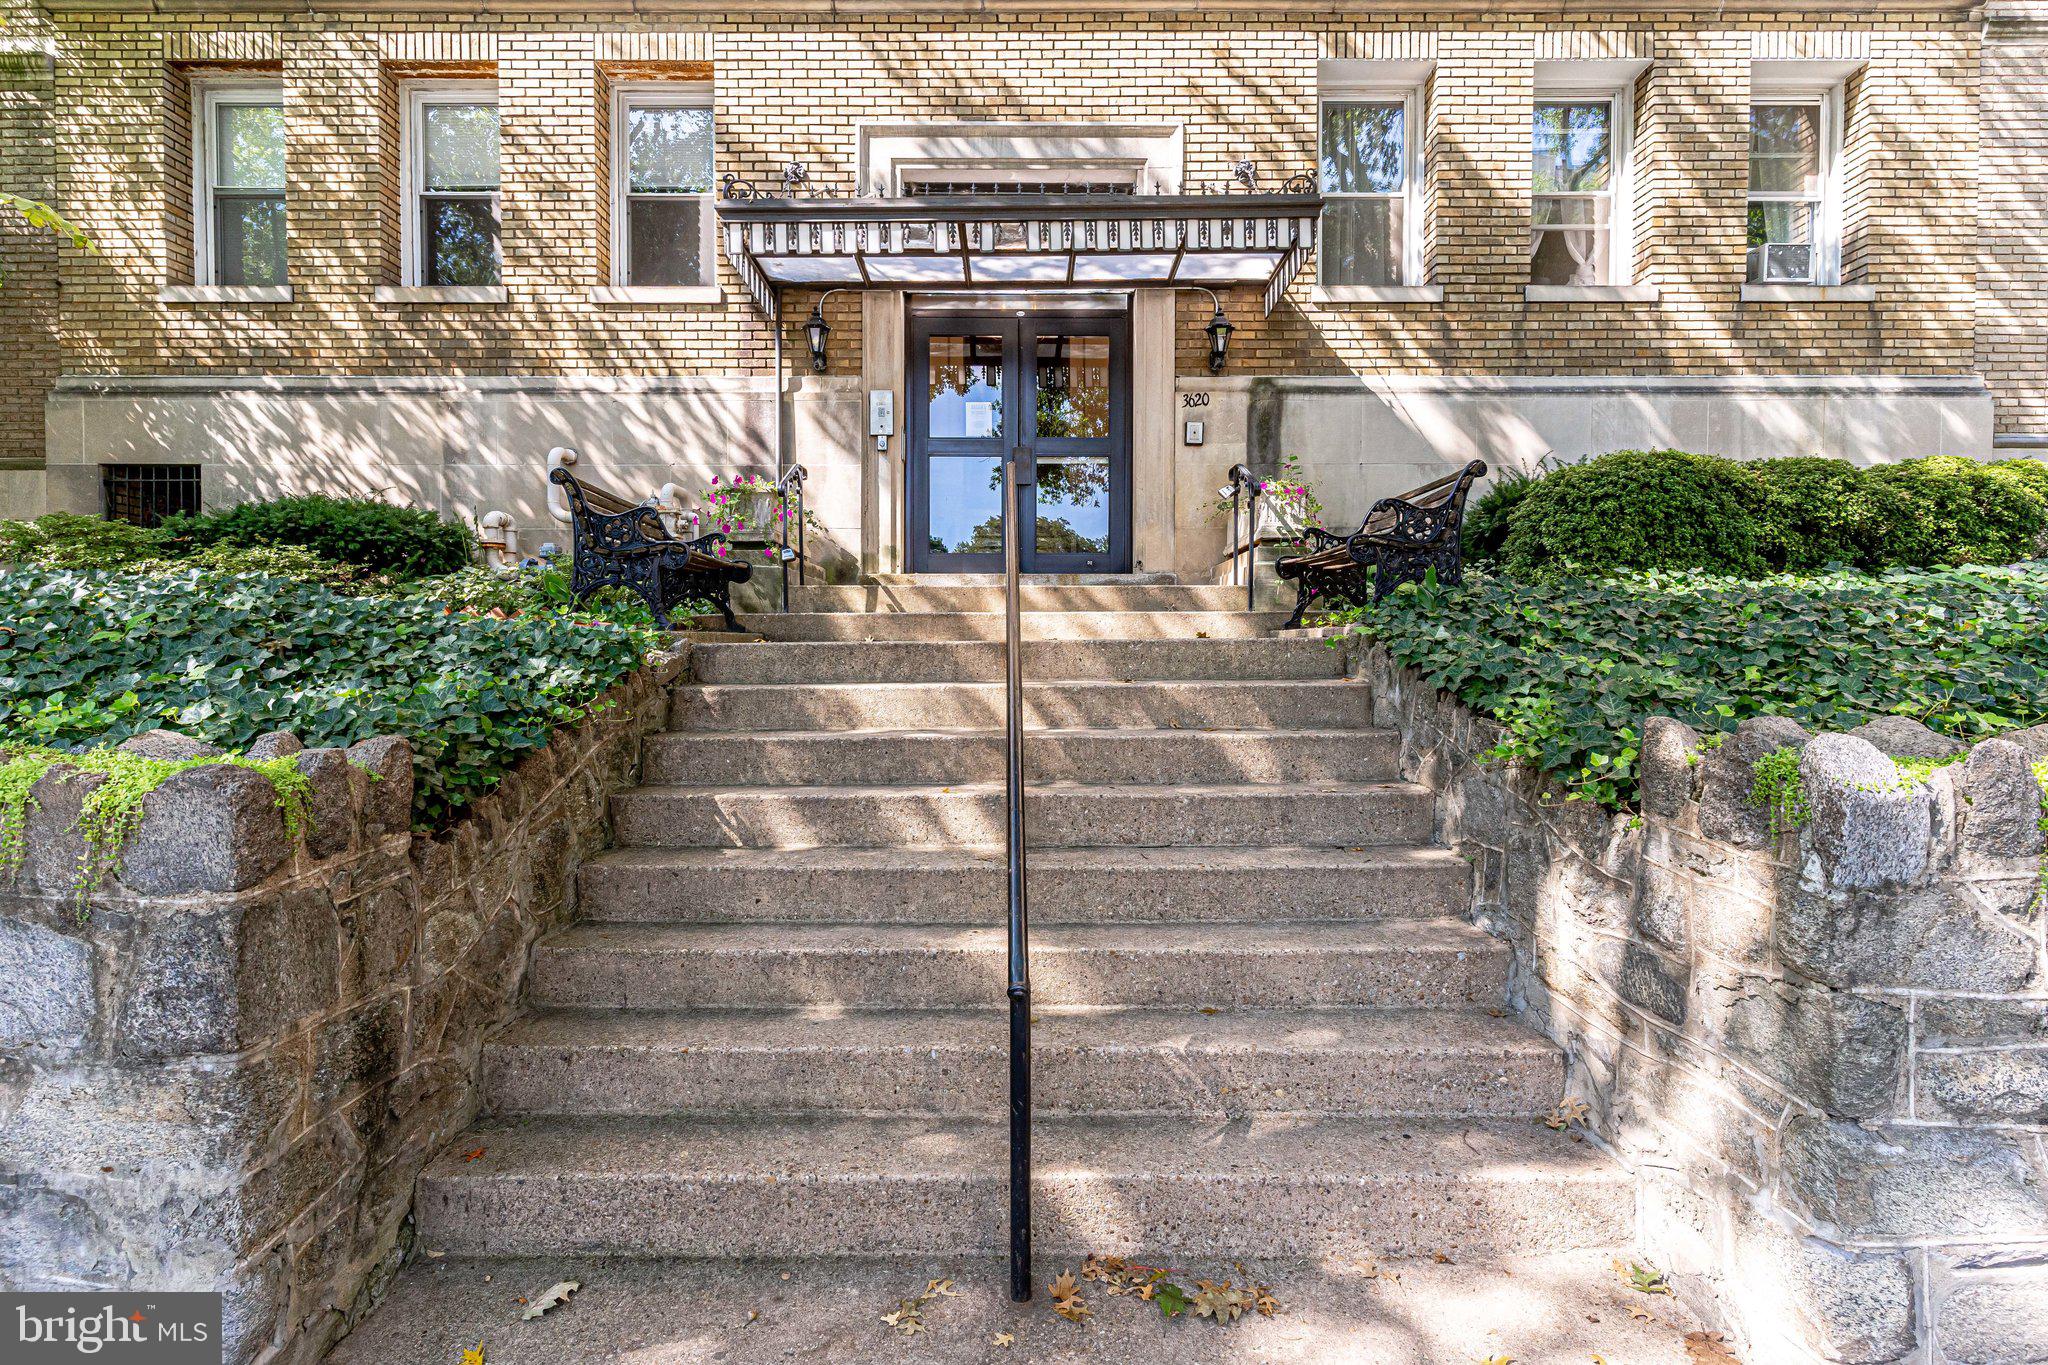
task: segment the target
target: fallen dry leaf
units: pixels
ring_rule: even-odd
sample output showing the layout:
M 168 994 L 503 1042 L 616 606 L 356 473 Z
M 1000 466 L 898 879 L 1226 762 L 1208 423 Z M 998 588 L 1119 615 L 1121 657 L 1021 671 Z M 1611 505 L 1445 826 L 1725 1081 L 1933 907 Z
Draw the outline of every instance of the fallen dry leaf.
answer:
M 1254 1299 L 1256 1310 L 1261 1316 L 1272 1317 L 1277 1313 L 1281 1305 L 1268 1286 L 1260 1285 L 1254 1288 Z
M 1686 1334 L 1685 1341 L 1688 1357 L 1699 1365 L 1740 1365 L 1739 1358 L 1727 1348 L 1723 1334 L 1719 1332 L 1695 1331 Z
M 906 1337 L 912 1337 L 929 1330 L 922 1320 L 920 1302 L 912 1299 L 900 1300 L 896 1311 L 881 1315 L 882 1320 L 894 1331 Z
M 1435 1264 L 1453 1264 L 1452 1258 L 1440 1251 L 1432 1251 L 1432 1259 Z
M 1558 1103 L 1544 1121 L 1545 1125 L 1555 1131 L 1563 1131 L 1574 1125 L 1583 1125 L 1588 1115 L 1588 1106 L 1584 1100 L 1576 1097 L 1567 1097 Z
M 928 1299 L 935 1297 L 959 1297 L 959 1293 L 954 1287 L 955 1282 L 951 1279 L 935 1279 L 929 1281 L 924 1292 L 924 1297 Z
M 486 1148 L 481 1146 L 466 1153 L 465 1158 L 465 1162 L 473 1162 L 479 1159 L 485 1155 Z
M 1056 1314 L 1070 1321 L 1079 1322 L 1092 1315 L 1092 1311 L 1082 1299 L 1073 1272 L 1063 1272 L 1048 1287 L 1053 1299 L 1053 1307 Z
M 1219 1285 L 1206 1280 L 1197 1280 L 1197 1291 L 1191 1301 L 1196 1316 L 1210 1318 L 1219 1323 L 1233 1322 L 1254 1304 L 1253 1296 L 1241 1290 L 1235 1289 L 1229 1280 Z
M 579 1281 L 559 1281 L 544 1292 L 527 1307 L 520 1317 L 522 1321 L 538 1319 L 551 1310 L 566 1303 L 571 1296 L 581 1288 Z
M 1656 1321 L 1654 1315 L 1637 1306 L 1629 1306 L 1628 1311 L 1632 1319 L 1640 1321 L 1652 1322 Z
M 485 1355 L 480 1343 L 477 1347 L 464 1349 L 459 1359 L 458 1365 L 485 1365 Z
M 1478 1365 L 1515 1365 L 1515 1358 L 1506 1354 L 1499 1354 L 1482 1358 Z
M 1014 1346 L 1014 1335 L 1006 1332 L 998 1332 L 993 1335 L 991 1344 L 999 1348 L 1008 1349 Z

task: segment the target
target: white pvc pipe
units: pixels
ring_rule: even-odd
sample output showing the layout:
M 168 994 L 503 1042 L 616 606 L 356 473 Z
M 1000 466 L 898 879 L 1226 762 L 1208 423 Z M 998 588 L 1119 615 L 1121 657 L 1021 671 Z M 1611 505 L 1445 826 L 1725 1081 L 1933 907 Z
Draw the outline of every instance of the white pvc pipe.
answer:
M 550 450 L 547 457 L 546 499 L 549 512 L 559 522 L 565 525 L 573 525 L 573 518 L 564 488 L 551 479 L 554 469 L 576 465 L 579 459 L 578 452 L 573 448 L 558 445 Z

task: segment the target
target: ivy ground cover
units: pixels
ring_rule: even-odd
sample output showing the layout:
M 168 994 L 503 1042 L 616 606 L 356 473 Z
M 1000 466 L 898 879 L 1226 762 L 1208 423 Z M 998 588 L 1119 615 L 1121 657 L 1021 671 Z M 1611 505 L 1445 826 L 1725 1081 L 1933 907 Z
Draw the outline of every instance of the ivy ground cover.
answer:
M 408 737 L 416 754 L 415 821 L 436 825 L 484 793 L 522 756 L 547 744 L 550 732 L 640 665 L 654 641 L 653 632 L 630 625 L 536 612 L 507 619 L 455 610 L 443 601 L 347 596 L 319 585 L 270 575 L 187 571 L 155 574 L 15 568 L 4 575 L 9 608 L 0 623 L 0 747 L 44 746 L 73 751 L 108 745 L 160 726 L 239 752 L 265 731 L 289 729 L 310 747 L 340 746 L 381 734 Z
M 1814 729 L 1845 730 L 1881 715 L 1904 715 L 1962 740 L 2048 722 L 2048 560 L 2008 566 L 1743 579 L 1684 574 L 1559 579 L 1536 583 L 1474 574 L 1460 590 L 1406 589 L 1343 618 L 1401 663 L 1503 723 L 1508 733 L 1497 756 L 1531 763 L 1585 797 L 1618 807 L 1634 803 L 1640 724 L 1649 715 L 1670 715 L 1708 733 L 1732 730 L 1743 718 L 1779 714 Z

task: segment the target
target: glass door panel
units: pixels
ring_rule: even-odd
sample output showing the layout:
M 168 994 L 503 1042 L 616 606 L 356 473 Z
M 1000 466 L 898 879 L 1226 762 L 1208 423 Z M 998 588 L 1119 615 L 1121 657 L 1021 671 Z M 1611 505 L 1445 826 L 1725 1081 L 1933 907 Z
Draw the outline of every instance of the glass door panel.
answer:
M 1036 344 L 1036 436 L 1042 438 L 1108 439 L 1111 433 L 1110 339 L 1106 336 L 1056 336 L 1038 336 Z
M 999 335 L 940 335 L 931 336 L 927 367 L 927 435 L 934 440 L 1002 438 L 1003 434 L 1002 410 L 1005 338 Z
M 1040 457 L 1036 461 L 1037 476 L 1034 547 L 1040 553 L 1106 555 L 1110 552 L 1111 462 L 1107 457 Z
M 942 555 L 1001 555 L 1003 550 L 1002 463 L 1001 456 L 933 456 L 927 460 L 927 552 Z
M 1032 424 L 1031 442 L 1037 474 L 1029 544 L 1035 566 L 1055 571 L 1120 572 L 1129 569 L 1128 482 L 1123 318 L 1025 319 L 1024 334 L 1029 343 L 1027 383 Z

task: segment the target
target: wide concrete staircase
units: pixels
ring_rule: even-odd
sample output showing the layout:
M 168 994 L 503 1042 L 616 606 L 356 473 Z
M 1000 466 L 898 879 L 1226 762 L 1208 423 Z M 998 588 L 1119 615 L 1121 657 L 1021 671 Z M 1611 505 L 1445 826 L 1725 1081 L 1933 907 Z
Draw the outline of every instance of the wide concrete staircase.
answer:
M 1045 1251 L 1274 1258 L 1445 1253 L 1463 1262 L 1628 1242 L 1633 1210 L 1616 1166 L 1536 1121 L 1559 1099 L 1563 1065 L 1554 1046 L 1505 1014 L 1505 951 L 1463 919 L 1470 870 L 1432 842 L 1432 794 L 1398 778 L 1396 737 L 1372 728 L 1369 692 L 1320 641 L 1272 638 L 1281 613 L 1242 613 L 1240 589 L 1153 584 L 1026 588 L 1038 1246 Z M 1000 619 L 995 589 L 962 583 L 802 589 L 791 613 L 747 618 L 767 642 L 704 643 L 644 759 L 644 786 L 615 798 L 617 849 L 583 869 L 580 923 L 539 946 L 528 986 L 529 1011 L 487 1047 L 487 1118 L 426 1172 L 418 1201 L 422 1245 L 458 1256 L 999 1256 L 1006 1243 L 1006 1057 Z

